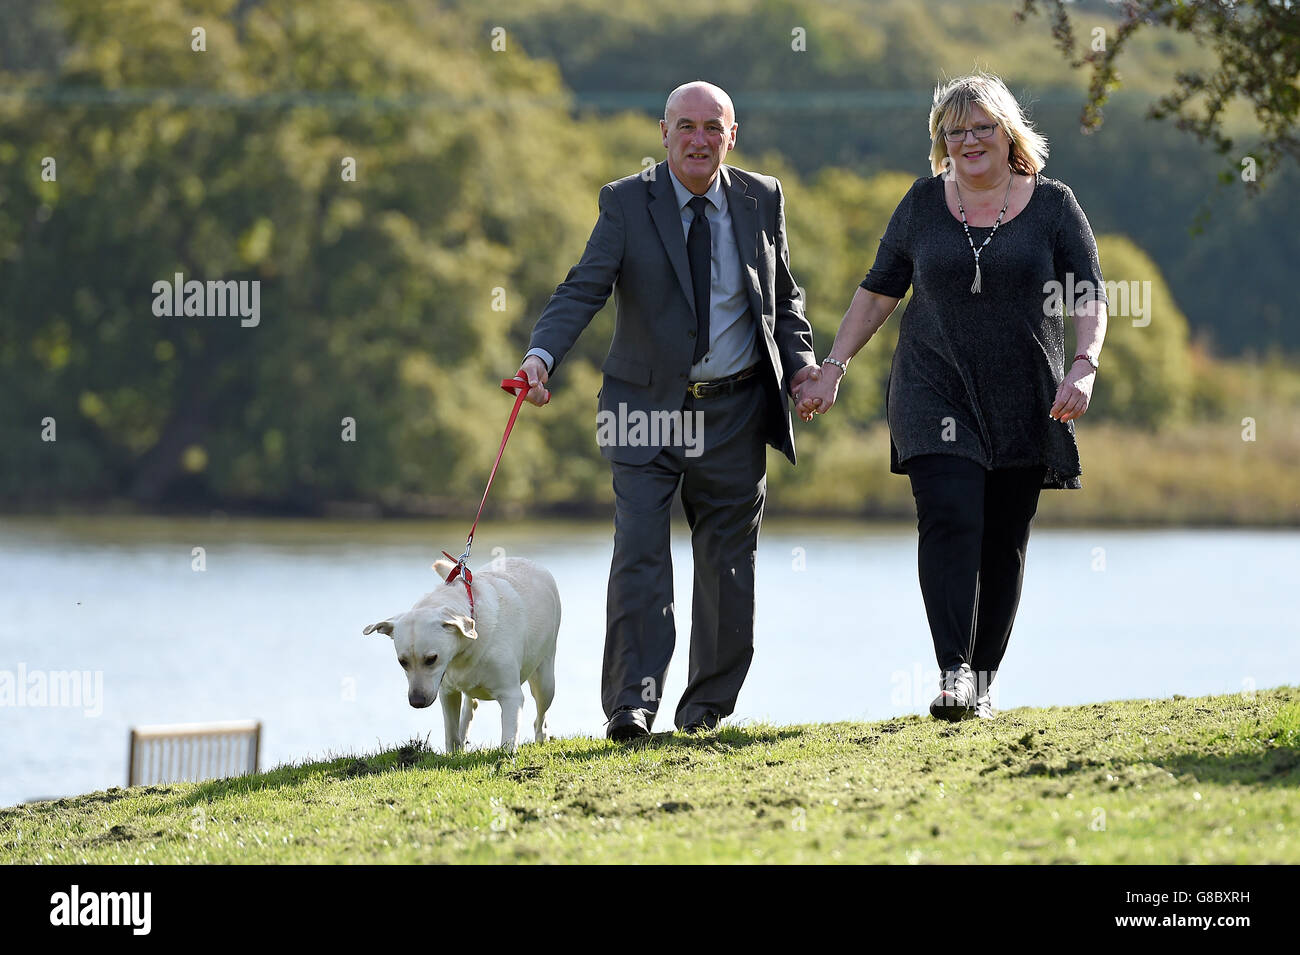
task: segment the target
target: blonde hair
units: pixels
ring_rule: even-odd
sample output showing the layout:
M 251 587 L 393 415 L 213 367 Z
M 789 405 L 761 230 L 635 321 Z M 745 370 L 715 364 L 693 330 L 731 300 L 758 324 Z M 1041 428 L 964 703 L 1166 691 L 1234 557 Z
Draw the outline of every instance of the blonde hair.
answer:
M 937 175 L 947 168 L 949 157 L 943 133 L 947 129 L 962 127 L 968 123 L 972 107 L 979 105 L 1010 139 L 1009 163 L 1014 171 L 1021 174 L 1033 175 L 1044 168 L 1048 154 L 1047 139 L 1035 130 L 1012 93 L 998 76 L 980 71 L 936 86 L 929 118 L 929 127 L 932 143 L 930 157 L 933 173 Z

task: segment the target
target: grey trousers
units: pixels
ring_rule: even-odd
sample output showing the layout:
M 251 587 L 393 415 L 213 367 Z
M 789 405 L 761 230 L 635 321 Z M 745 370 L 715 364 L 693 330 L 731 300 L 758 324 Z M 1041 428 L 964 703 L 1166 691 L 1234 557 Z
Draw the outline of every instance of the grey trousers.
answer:
M 607 593 L 607 626 L 602 677 L 602 703 L 607 717 L 623 705 L 646 709 L 648 724 L 657 712 L 676 638 L 670 536 L 671 504 L 679 488 L 692 539 L 694 582 L 688 681 L 674 715 L 677 727 L 731 715 L 753 656 L 755 554 L 766 493 L 765 395 L 756 378 L 729 396 L 685 400 L 685 413 L 702 412 L 702 454 L 688 457 L 687 448 L 667 446 L 646 465 L 611 464 L 616 506 L 614 550 Z

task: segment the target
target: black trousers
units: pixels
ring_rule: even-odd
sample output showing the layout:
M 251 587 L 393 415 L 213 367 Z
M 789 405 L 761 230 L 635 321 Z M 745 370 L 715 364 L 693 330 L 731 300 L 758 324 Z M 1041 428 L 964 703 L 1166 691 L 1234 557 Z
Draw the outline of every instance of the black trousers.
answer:
M 730 395 L 697 399 L 686 397 L 684 413 L 701 412 L 703 443 L 697 456 L 670 445 L 644 466 L 611 462 L 616 508 L 614 546 L 607 596 L 607 624 L 602 677 L 602 703 L 607 717 L 622 705 L 645 709 L 650 722 L 658 711 L 676 637 L 670 535 L 671 504 L 679 491 L 691 533 L 694 579 L 689 664 L 686 685 L 673 718 L 678 727 L 731 714 L 753 657 L 755 556 L 766 494 L 765 395 L 757 378 Z
M 985 693 L 1005 654 L 1021 593 L 1027 545 L 1044 475 L 1044 467 L 986 470 L 976 462 L 953 455 L 921 455 L 906 462 L 917 510 L 919 539 L 918 556 L 920 583 L 939 667 L 948 671 L 967 663 L 975 673 L 978 692 Z

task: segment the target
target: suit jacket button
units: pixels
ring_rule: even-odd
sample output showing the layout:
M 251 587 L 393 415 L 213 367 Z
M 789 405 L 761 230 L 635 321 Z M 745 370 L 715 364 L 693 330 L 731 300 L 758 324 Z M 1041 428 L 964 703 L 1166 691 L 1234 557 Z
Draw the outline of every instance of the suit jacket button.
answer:
M 688 337 L 693 339 L 697 337 L 697 332 L 694 330 L 688 330 Z

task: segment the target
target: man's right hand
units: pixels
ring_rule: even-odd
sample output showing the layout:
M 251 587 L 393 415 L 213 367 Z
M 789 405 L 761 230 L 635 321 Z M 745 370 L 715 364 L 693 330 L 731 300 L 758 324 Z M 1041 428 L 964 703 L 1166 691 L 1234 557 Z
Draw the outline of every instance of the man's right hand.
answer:
M 528 381 L 530 388 L 526 395 L 526 400 L 539 407 L 548 403 L 551 395 L 545 386 L 548 380 L 548 374 L 545 363 L 538 355 L 531 355 L 526 358 L 520 367 L 520 371 Z

